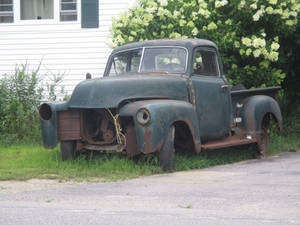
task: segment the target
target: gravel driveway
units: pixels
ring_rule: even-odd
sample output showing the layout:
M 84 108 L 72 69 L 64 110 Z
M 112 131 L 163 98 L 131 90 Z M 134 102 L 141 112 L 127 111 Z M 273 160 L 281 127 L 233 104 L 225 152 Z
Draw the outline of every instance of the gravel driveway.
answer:
M 193 224 L 216 225 L 223 224 L 238 225 L 259 224 L 282 225 L 300 225 L 300 152 L 289 152 L 263 160 L 253 160 L 205 169 L 144 177 L 127 181 L 91 184 L 61 183 L 54 181 L 47 181 L 33 180 L 25 182 L 0 182 L 0 224 L 9 225 L 28 224 L 32 225 L 43 224 L 102 224 L 126 224 L 130 225 L 137 224 L 153 224 L 157 225 L 176 224 Z

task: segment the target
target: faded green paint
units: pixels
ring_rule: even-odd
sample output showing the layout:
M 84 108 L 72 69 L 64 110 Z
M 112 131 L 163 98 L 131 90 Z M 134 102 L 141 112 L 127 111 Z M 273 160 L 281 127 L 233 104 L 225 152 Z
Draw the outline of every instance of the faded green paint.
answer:
M 224 75 L 217 47 L 213 42 L 207 40 L 191 39 L 177 39 L 173 40 L 156 40 L 130 44 L 114 49 L 108 61 L 103 78 L 89 79 L 78 84 L 68 102 L 61 104 L 50 104 L 53 112 L 51 119 L 46 121 L 41 119 L 43 140 L 46 147 L 54 147 L 59 139 L 57 132 L 56 112 L 71 109 L 99 109 L 110 108 L 120 115 L 121 120 L 125 117 L 132 117 L 136 131 L 137 145 L 140 152 L 147 153 L 160 150 L 169 127 L 178 121 L 184 122 L 190 130 L 193 138 L 196 151 L 200 151 L 200 143 L 212 140 L 219 140 L 230 135 L 233 129 L 237 127 L 250 134 L 256 135 L 260 130 L 263 117 L 268 113 L 273 113 L 281 127 L 282 120 L 280 110 L 277 102 L 266 94 L 272 96 L 279 88 L 234 91 L 230 92 L 227 81 Z M 140 49 L 155 47 L 184 47 L 187 51 L 187 59 L 186 64 L 187 68 L 183 74 L 172 74 L 161 72 L 138 73 L 109 77 L 108 72 L 112 64 L 113 57 L 118 53 Z M 216 66 L 215 75 L 198 71 L 206 67 L 202 66 L 204 58 L 198 62 L 197 54 L 202 51 L 207 51 L 215 57 L 212 61 Z M 136 112 L 142 108 L 147 109 L 151 115 L 151 122 L 143 127 L 136 121 Z M 243 120 L 238 124 L 234 123 L 235 117 L 239 117 Z M 236 107 L 242 105 L 241 109 Z
M 98 78 L 84 81 L 77 85 L 68 104 L 70 108 L 117 108 L 122 101 L 133 99 L 155 99 L 159 98 L 176 99 L 186 101 L 188 101 L 188 94 L 186 86 L 186 78 L 179 75 L 150 75 L 141 74 L 137 75 L 132 75 Z
M 262 122 L 263 119 L 266 114 L 271 113 L 276 119 L 281 129 L 282 127 L 282 118 L 279 106 L 277 102 L 272 98 L 268 96 L 262 95 L 256 95 L 247 98 L 242 101 L 243 106 L 240 112 L 239 113 L 239 117 L 241 117 L 242 121 L 241 125 L 246 131 L 254 136 L 256 136 L 260 134 Z
M 58 111 L 64 111 L 68 109 L 68 106 L 66 102 L 62 103 L 58 103 L 56 104 L 52 103 L 48 103 L 52 111 L 52 112 L 51 116 L 49 120 L 40 119 L 41 123 L 42 136 L 44 145 L 47 148 L 52 148 L 56 147 L 58 139 L 57 128 L 57 116 L 56 116 Z
M 49 106 L 50 105 L 52 112 L 51 118 L 48 120 L 43 120 L 42 118 L 40 119 L 41 123 L 42 136 L 44 145 L 47 148 L 54 148 L 57 144 L 57 130 L 56 119 L 56 115 L 55 104 L 51 104 L 50 102 Z
M 191 79 L 193 83 L 195 91 L 196 99 L 196 108 L 199 120 L 199 124 L 201 136 L 203 140 L 212 140 L 223 137 L 228 136 L 229 134 L 231 123 L 231 107 L 230 94 L 228 88 L 225 92 L 221 91 L 221 86 L 226 85 L 226 84 L 222 78 L 205 76 L 193 76 Z
M 200 137 L 197 114 L 192 104 L 184 101 L 172 100 L 147 100 L 145 101 L 139 101 L 132 103 L 126 105 L 120 109 L 120 116 L 130 116 L 135 115 L 139 109 L 145 108 L 150 112 L 151 116 L 151 122 L 145 126 L 140 125 L 137 121 L 135 116 L 133 117 L 136 131 L 137 135 L 138 146 L 141 151 L 145 153 L 148 153 L 159 150 L 163 142 L 169 128 L 175 122 L 181 121 L 186 123 L 191 131 L 193 135 L 196 150 L 200 151 Z

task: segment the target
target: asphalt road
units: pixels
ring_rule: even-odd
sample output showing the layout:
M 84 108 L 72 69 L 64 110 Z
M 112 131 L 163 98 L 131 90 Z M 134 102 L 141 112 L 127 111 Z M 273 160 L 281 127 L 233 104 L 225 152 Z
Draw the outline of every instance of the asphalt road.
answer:
M 84 224 L 122 224 L 131 225 L 136 224 L 175 225 L 179 224 L 232 225 L 262 225 L 266 224 L 273 225 L 300 225 L 300 152 L 289 152 L 264 160 L 252 160 L 240 163 L 215 167 L 207 169 L 152 176 L 120 182 L 101 183 L 59 187 L 43 190 L 37 190 L 14 193 L 0 194 L 0 225 L 21 224 L 35 225 L 40 224 L 61 224 L 65 225 Z

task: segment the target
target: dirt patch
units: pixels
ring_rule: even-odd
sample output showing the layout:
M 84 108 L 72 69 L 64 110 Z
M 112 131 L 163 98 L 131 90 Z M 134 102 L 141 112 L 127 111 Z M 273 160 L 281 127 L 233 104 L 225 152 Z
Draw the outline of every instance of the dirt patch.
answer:
M 84 184 L 86 184 L 86 182 L 82 182 L 62 181 L 58 180 L 40 179 L 30 179 L 32 180 L 22 181 L 0 181 L 0 194 L 13 193 L 25 192 L 27 191 L 40 190 L 69 186 L 76 186 Z

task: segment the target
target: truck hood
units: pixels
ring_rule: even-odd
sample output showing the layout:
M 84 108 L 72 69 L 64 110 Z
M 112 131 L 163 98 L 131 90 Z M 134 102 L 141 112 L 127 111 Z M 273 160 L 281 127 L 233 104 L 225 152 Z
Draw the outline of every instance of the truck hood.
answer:
M 137 75 L 127 75 L 112 77 L 106 77 L 93 79 L 84 81 L 78 84 L 74 90 L 71 98 L 68 103 L 68 107 L 73 108 L 116 108 L 123 101 L 133 99 L 160 99 L 158 98 L 183 100 L 188 101 L 187 79 L 179 75 L 156 75 L 141 74 Z

